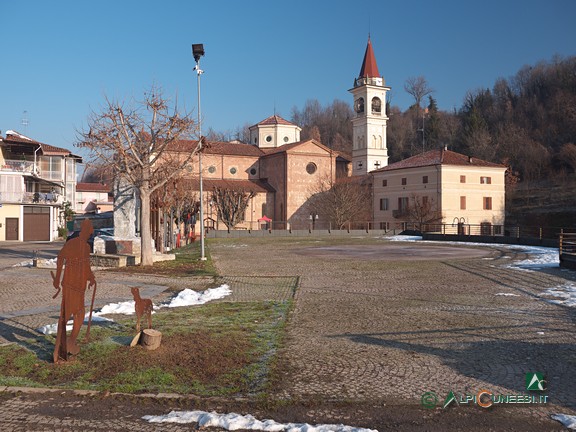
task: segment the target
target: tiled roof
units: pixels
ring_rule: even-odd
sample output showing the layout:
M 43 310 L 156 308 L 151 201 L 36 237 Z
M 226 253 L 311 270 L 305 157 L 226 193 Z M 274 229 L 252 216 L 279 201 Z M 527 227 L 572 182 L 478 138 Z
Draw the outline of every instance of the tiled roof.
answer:
M 203 179 L 203 191 L 211 191 L 214 187 L 218 187 L 235 190 L 241 189 L 258 193 L 275 192 L 275 190 L 267 181 L 255 179 L 254 180 L 244 179 L 237 180 L 221 179 Z M 194 188 L 199 190 L 198 180 L 193 179 L 192 182 Z
M 441 165 L 471 166 L 488 167 L 498 167 L 505 168 L 505 166 L 503 165 L 490 162 L 474 157 L 467 156 L 459 153 L 443 149 L 432 150 L 400 161 L 371 172 L 380 172 L 408 168 L 412 168 L 428 166 Z
M 371 78 L 380 77 L 377 65 L 372 46 L 370 38 L 368 42 L 363 61 L 360 73 L 359 78 L 367 78 L 365 77 Z
M 43 155 L 59 155 L 66 156 L 72 154 L 69 150 L 62 148 L 42 143 L 25 136 L 14 131 L 7 131 L 6 137 L 3 142 L 10 144 L 10 143 L 19 144 L 30 144 L 39 145 L 41 149 Z
M 278 115 L 273 115 L 256 124 L 256 125 L 253 126 L 264 125 L 285 125 L 296 126 L 296 125 L 286 120 L 280 116 Z
M 235 155 L 233 156 L 248 156 L 259 157 L 265 154 L 257 147 L 249 144 L 241 143 L 222 142 L 212 141 L 204 141 L 203 154 Z M 190 152 L 194 150 L 198 144 L 198 140 L 182 140 L 170 144 L 169 150 L 184 152 Z
M 110 192 L 111 188 L 111 187 L 105 184 L 97 183 L 89 183 L 81 182 L 76 184 L 76 191 L 85 192 L 106 192 L 106 193 Z

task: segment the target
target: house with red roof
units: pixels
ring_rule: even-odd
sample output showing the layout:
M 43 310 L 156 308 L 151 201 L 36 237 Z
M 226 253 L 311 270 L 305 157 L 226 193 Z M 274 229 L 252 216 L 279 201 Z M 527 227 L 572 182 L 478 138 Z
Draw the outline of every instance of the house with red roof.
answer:
M 99 213 L 113 210 L 113 201 L 111 191 L 112 188 L 109 185 L 101 183 L 92 183 L 80 182 L 76 184 L 76 197 L 74 209 L 75 213 Z
M 373 171 L 373 206 L 375 228 L 387 229 L 428 228 L 440 224 L 451 224 L 463 230 L 465 225 L 477 225 L 481 231 L 473 234 L 501 235 L 505 217 L 505 166 L 444 149 L 439 149 L 426 152 Z
M 64 225 L 61 215 L 62 206 L 65 201 L 75 203 L 77 164 L 82 162 L 81 157 L 72 154 L 69 150 L 40 142 L 12 130 L 7 130 L 5 138 L 0 137 L 0 241 L 10 240 L 17 241 L 52 241 L 58 237 L 58 228 Z

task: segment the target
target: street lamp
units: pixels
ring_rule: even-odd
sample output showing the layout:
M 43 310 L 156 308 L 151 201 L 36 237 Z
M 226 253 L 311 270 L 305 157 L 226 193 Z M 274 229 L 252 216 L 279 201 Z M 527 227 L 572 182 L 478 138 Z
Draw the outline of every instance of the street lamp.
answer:
M 196 65 L 194 69 L 197 73 L 198 113 L 198 120 L 199 140 L 198 144 L 199 160 L 199 183 L 200 205 L 199 211 L 200 213 L 200 241 L 201 255 L 200 260 L 206 260 L 205 254 L 204 231 L 203 220 L 204 222 L 203 193 L 202 162 L 202 141 L 203 139 L 201 131 L 201 109 L 200 86 L 200 76 L 204 73 L 200 68 L 200 58 L 205 55 L 203 44 L 192 44 L 192 52 Z

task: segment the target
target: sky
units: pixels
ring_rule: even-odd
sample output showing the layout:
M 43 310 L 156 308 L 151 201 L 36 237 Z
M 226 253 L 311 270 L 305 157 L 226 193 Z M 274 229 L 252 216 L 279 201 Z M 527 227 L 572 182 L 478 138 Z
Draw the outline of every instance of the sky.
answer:
M 350 87 L 359 73 L 369 33 L 379 68 L 390 90 L 391 103 L 404 111 L 413 101 L 403 88 L 407 78 L 424 75 L 441 110 L 459 109 L 467 91 L 492 87 L 497 78 L 510 78 L 523 66 L 576 54 L 575 0 L 507 0 L 463 1 L 459 0 L 367 1 L 329 0 L 277 2 L 256 0 L 184 1 L 114 0 L 84 1 L 0 0 L 0 131 L 15 130 L 41 142 L 66 148 L 85 156 L 75 145 L 78 131 L 86 128 L 89 113 L 102 111 L 106 99 L 137 102 L 152 85 L 160 86 L 167 97 L 197 117 L 197 81 L 190 44 L 204 43 L 205 55 L 201 60 L 201 114 L 203 131 L 231 132 L 248 124 L 252 125 L 275 113 L 290 120 L 292 107 L 303 108 L 307 100 L 316 99 L 325 106 L 337 98 L 351 103 Z

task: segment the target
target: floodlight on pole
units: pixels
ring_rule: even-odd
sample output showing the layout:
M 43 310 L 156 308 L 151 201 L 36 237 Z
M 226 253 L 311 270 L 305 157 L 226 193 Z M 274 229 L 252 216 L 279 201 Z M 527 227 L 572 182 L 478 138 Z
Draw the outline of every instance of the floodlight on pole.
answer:
M 199 165 L 199 183 L 200 205 L 199 211 L 200 225 L 200 245 L 201 253 L 200 260 L 206 260 L 205 252 L 204 231 L 204 218 L 203 195 L 202 152 L 202 141 L 203 141 L 201 125 L 201 117 L 200 76 L 204 73 L 200 68 L 200 58 L 205 54 L 203 44 L 192 44 L 192 52 L 196 65 L 194 69 L 197 73 L 198 115 L 198 131 L 199 139 L 198 143 Z

